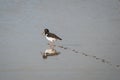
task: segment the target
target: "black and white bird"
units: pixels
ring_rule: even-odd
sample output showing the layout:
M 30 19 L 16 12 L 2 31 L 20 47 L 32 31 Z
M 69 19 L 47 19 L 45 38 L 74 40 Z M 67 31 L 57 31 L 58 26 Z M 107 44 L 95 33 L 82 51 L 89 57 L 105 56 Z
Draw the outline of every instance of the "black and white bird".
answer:
M 50 33 L 48 29 L 44 29 L 45 36 L 47 40 L 51 42 L 55 42 L 57 40 L 63 40 L 61 38 L 56 35 L 52 33 Z
M 48 29 L 44 29 L 44 33 L 47 40 L 51 42 L 49 43 L 53 43 L 52 44 L 57 40 L 63 40 L 61 38 L 56 35 L 52 33 L 50 33 Z

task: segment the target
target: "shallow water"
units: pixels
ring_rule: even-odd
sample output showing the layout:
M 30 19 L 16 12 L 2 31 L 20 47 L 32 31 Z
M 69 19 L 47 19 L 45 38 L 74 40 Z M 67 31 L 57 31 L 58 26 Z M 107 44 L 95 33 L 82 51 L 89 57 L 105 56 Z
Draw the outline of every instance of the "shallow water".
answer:
M 60 1 L 54 0 L 30 0 L 26 1 L 22 0 L 0 0 L 0 80 L 34 80 L 32 79 L 39 80 L 50 80 L 54 79 L 61 80 L 81 80 L 79 79 L 86 80 L 120 80 L 120 66 L 119 68 L 120 62 L 120 32 L 120 4 L 119 0 L 90 0 L 92 1 L 86 0 L 58 0 Z M 62 41 L 58 41 L 54 44 L 58 45 L 54 48 L 61 54 L 54 56 L 50 56 L 46 59 L 42 58 L 41 52 L 43 52 L 47 49 L 49 49 L 48 42 L 41 33 L 43 32 L 44 28 L 48 28 L 51 32 L 55 33 L 63 39 Z

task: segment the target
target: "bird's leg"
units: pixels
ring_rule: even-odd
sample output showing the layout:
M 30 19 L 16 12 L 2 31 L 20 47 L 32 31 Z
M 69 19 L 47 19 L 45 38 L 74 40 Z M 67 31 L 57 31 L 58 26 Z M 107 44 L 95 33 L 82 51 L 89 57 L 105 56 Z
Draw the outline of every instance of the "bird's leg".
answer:
M 54 49 L 54 42 L 52 42 L 52 49 Z
M 54 49 L 54 42 L 51 42 L 51 48 Z
M 49 44 L 51 49 L 52 47 L 52 42 L 49 42 L 48 46 Z
M 52 49 L 54 49 L 55 45 L 54 46 L 54 42 L 50 42 L 47 44 L 51 46 L 49 47 Z

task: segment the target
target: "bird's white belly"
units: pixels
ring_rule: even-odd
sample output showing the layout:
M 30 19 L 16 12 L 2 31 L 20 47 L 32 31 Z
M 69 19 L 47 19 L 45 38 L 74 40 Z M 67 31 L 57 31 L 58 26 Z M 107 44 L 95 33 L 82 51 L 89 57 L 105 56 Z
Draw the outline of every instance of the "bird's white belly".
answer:
M 56 41 L 56 39 L 51 37 L 47 37 L 46 35 L 46 39 L 52 42 Z

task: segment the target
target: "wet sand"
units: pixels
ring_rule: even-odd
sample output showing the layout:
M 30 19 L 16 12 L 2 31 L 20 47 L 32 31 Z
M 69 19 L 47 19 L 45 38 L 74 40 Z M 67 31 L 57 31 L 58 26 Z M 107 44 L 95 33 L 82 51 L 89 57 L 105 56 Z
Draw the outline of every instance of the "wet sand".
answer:
M 119 55 L 120 49 L 120 10 L 120 0 L 91 0 L 92 1 L 86 0 L 58 0 L 60 1 L 54 0 L 30 0 L 26 1 L 22 0 L 0 0 L 0 80 L 50 80 L 54 79 L 61 80 L 89 80 L 119 80 L 120 78 L 119 73 L 120 75 L 120 53 Z M 50 48 L 49 47 L 48 42 L 42 34 L 44 28 L 48 28 L 52 32 L 59 36 L 64 40 L 55 42 L 56 47 L 54 48 L 61 54 L 54 56 L 50 56 L 49 55 L 47 59 L 43 59 L 41 53 Z

